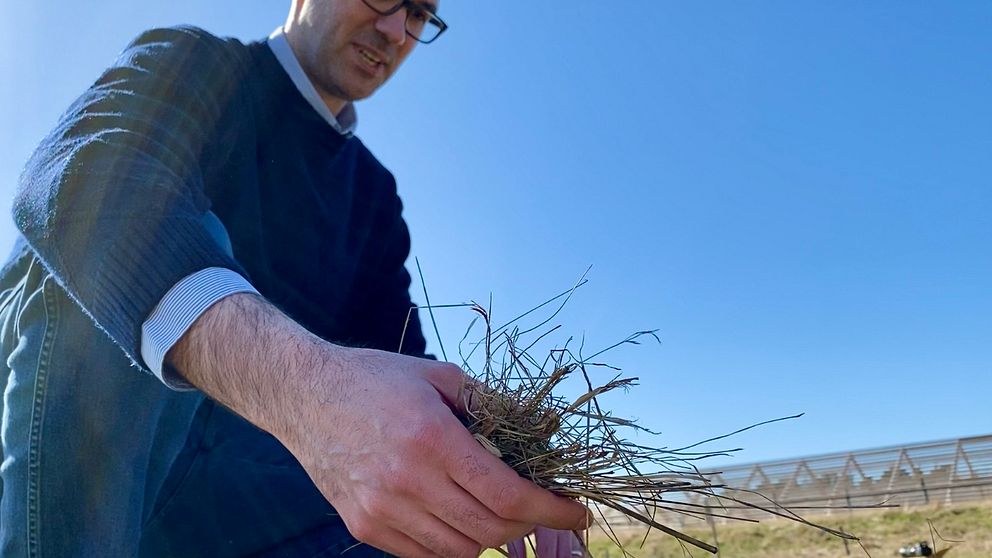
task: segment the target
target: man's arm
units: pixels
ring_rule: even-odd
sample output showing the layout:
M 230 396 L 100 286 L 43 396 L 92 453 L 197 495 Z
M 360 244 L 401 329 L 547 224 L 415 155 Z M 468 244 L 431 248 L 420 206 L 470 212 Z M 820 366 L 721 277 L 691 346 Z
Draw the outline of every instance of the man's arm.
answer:
M 140 326 L 164 294 L 179 280 L 205 268 L 220 267 L 244 274 L 240 266 L 219 246 L 202 220 L 209 207 L 201 164 L 205 158 L 222 158 L 238 120 L 230 115 L 243 112 L 244 96 L 238 92 L 244 70 L 236 47 L 193 27 L 147 31 L 123 52 L 115 63 L 69 108 L 55 129 L 41 144 L 25 168 L 13 206 L 15 221 L 30 245 L 63 288 L 134 361 L 139 363 Z
M 301 388 L 300 381 L 303 371 L 323 367 L 321 360 L 333 358 L 331 354 L 323 354 L 326 344 L 256 294 L 243 293 L 225 297 L 203 313 L 166 355 L 164 366 L 257 426 L 279 437 L 281 425 L 295 419 L 294 415 L 301 410 L 292 393 Z
M 469 378 L 455 365 L 374 350 L 342 348 L 323 341 L 288 318 L 255 294 L 235 294 L 221 300 L 202 315 L 167 355 L 166 363 L 192 384 L 277 438 L 294 454 L 357 539 L 399 556 L 477 557 L 481 548 L 499 546 L 532 530 L 535 524 L 564 529 L 586 527 L 588 520 L 584 506 L 552 494 L 523 479 L 475 441 L 452 412 L 462 411 L 463 391 Z

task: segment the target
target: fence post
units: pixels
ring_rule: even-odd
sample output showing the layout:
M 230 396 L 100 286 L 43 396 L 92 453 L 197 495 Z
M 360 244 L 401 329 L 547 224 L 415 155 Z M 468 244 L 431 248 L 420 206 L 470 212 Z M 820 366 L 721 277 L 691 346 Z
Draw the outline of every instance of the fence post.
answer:
M 706 516 L 712 533 L 714 544 L 717 548 L 716 557 L 720 558 L 719 543 L 717 532 L 716 523 L 714 518 L 711 512 L 711 507 L 709 503 L 709 498 L 707 498 L 706 503 Z
M 848 517 L 851 518 L 853 514 L 852 504 L 850 495 L 849 488 L 845 488 L 845 498 L 847 506 Z M 850 549 L 847 538 L 842 538 L 846 554 L 850 557 L 851 553 Z

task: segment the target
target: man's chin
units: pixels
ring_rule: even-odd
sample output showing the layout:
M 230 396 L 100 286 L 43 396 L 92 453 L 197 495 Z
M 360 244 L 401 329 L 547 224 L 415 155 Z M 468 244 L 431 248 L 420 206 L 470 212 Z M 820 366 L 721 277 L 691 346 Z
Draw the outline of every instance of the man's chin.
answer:
M 365 92 L 357 93 L 350 96 L 349 101 L 359 101 L 364 100 L 372 96 L 375 92 L 375 90 Z
M 373 95 L 382 85 L 382 83 L 357 84 L 346 91 L 347 97 L 352 101 L 356 101 L 363 100 Z
M 339 87 L 331 94 L 333 97 L 342 101 L 349 102 L 364 100 L 374 94 L 377 88 L 365 87 L 353 87 Z

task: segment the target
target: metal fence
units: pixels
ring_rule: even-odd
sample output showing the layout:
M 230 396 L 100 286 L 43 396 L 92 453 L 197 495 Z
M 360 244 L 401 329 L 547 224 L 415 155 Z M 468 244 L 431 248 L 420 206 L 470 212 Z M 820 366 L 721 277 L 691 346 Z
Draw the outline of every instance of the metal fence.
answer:
M 955 504 L 992 498 L 992 434 L 982 436 L 824 455 L 727 467 L 707 474 L 714 484 L 742 490 L 713 489 L 716 495 L 732 495 L 738 499 L 769 507 L 769 499 L 782 506 L 807 514 L 830 514 L 879 505 L 914 506 L 934 504 Z M 700 526 L 698 520 L 683 514 L 659 512 L 657 517 L 661 522 L 681 528 L 689 525 Z M 694 506 L 711 506 L 712 511 L 722 514 L 720 498 L 692 493 L 684 496 L 686 502 Z M 730 516 L 767 520 L 768 513 L 747 509 L 733 509 Z M 625 526 L 624 517 L 607 517 L 615 528 Z

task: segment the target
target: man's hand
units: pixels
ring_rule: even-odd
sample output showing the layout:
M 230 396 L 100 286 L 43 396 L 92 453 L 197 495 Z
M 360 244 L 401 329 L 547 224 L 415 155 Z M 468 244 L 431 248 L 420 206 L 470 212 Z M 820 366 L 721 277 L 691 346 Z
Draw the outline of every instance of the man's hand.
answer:
M 579 529 L 588 526 L 588 511 L 580 504 L 553 494 L 525 480 L 476 442 L 452 412 L 461 410 L 462 392 L 469 379 L 457 366 L 379 351 L 337 347 L 316 338 L 253 294 L 229 296 L 202 315 L 166 358 L 189 381 L 279 439 L 297 458 L 358 540 L 402 557 L 477 557 L 482 548 L 498 547 L 531 531 L 536 524 L 557 529 Z

